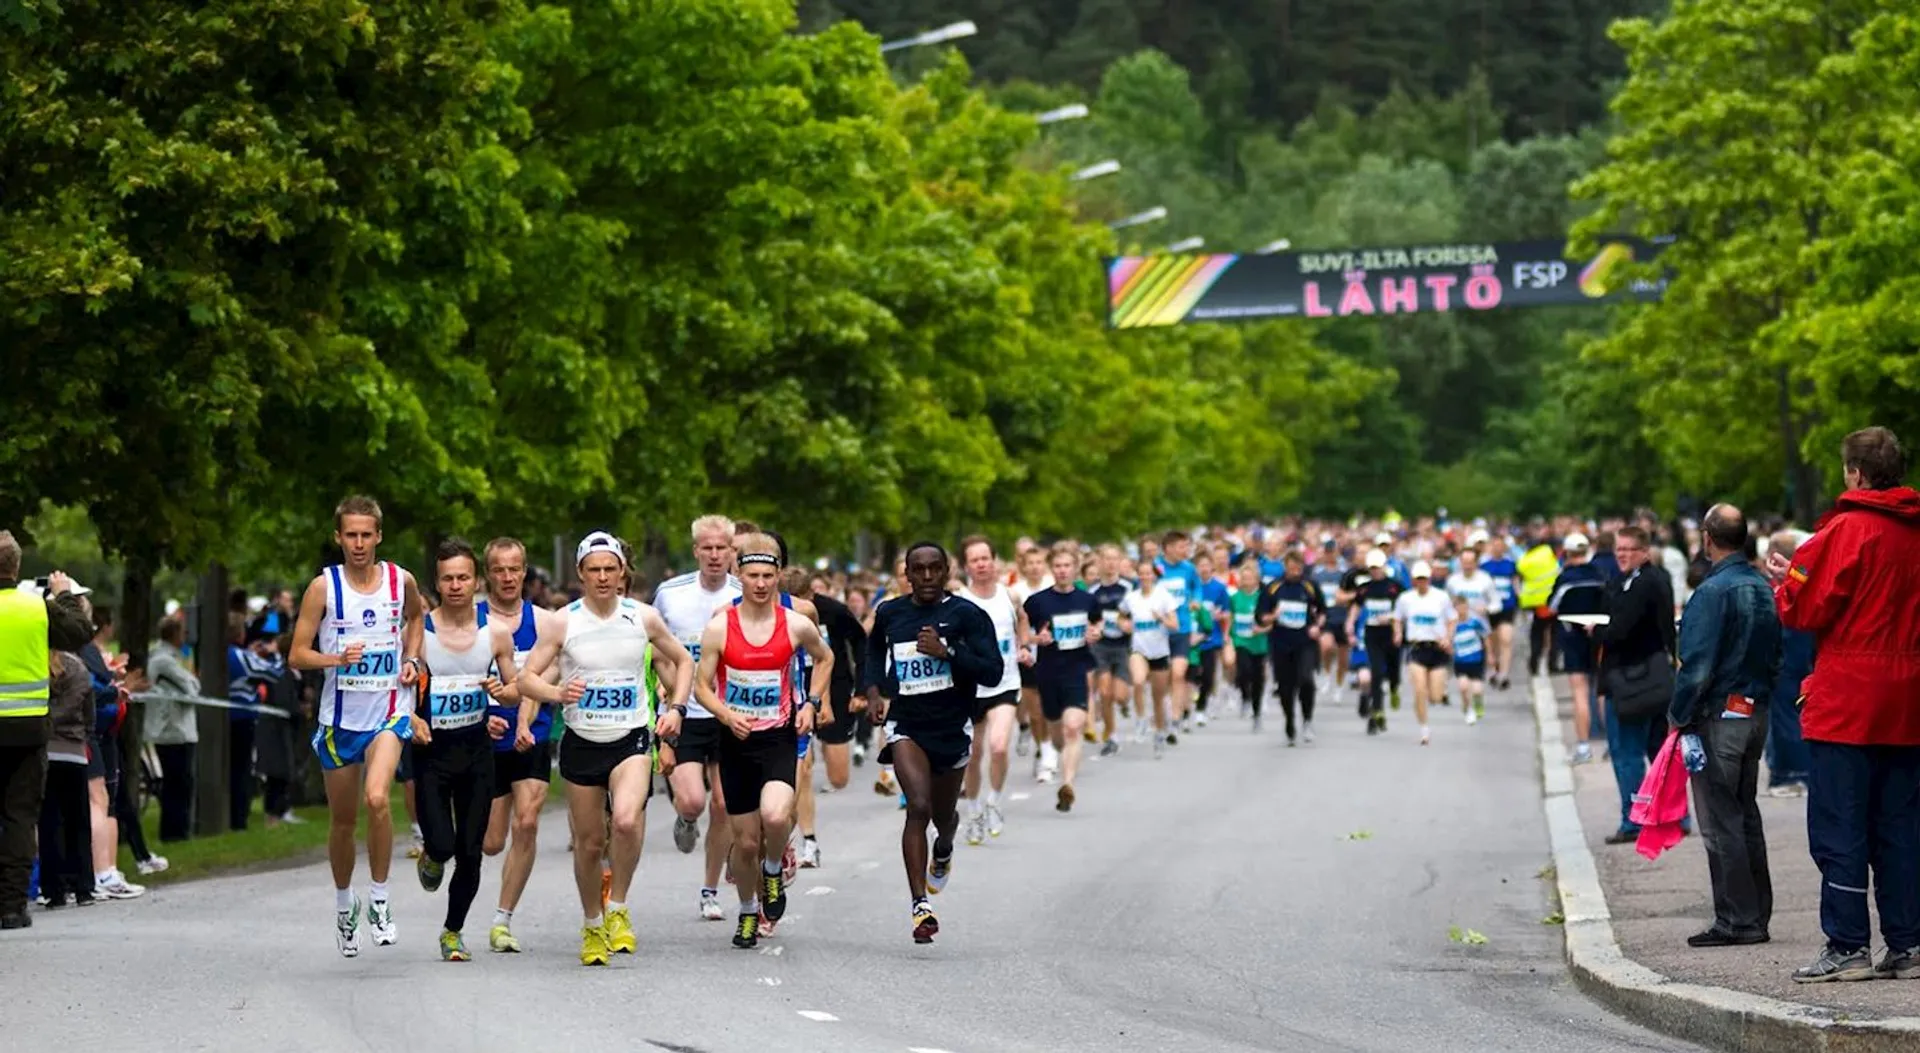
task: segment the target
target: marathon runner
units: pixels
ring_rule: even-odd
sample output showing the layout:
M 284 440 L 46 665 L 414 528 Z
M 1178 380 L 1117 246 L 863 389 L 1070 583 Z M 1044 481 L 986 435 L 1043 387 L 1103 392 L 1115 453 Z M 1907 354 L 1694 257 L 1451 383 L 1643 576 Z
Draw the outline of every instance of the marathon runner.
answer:
M 1191 694 L 1187 676 L 1193 647 L 1194 615 L 1201 598 L 1201 581 L 1190 557 L 1192 541 L 1186 533 L 1176 530 L 1166 533 L 1163 544 L 1164 552 L 1154 563 L 1162 576 L 1161 586 L 1178 602 L 1177 626 L 1170 638 L 1170 671 L 1172 682 L 1171 720 L 1182 732 L 1191 730 Z
M 355 831 L 363 792 L 368 814 L 367 853 L 371 882 L 366 910 L 376 945 L 389 946 L 398 941 L 387 889 L 393 843 L 390 791 L 402 744 L 413 735 L 411 700 L 400 689 L 414 687 L 422 671 L 423 603 L 413 575 L 376 557 L 383 517 L 379 505 L 369 497 L 352 496 L 337 505 L 334 541 L 343 552 L 343 563 L 327 567 L 306 589 L 297 619 L 289 665 L 298 670 L 322 669 L 326 675 L 319 700 L 313 747 L 322 767 L 330 820 L 328 851 L 334 881 L 337 947 L 344 957 L 357 956 L 362 901 L 350 890 L 355 861 Z
M 1000 807 L 1009 765 L 1008 751 L 1019 706 L 1022 668 L 1017 658 L 1027 648 L 1030 634 L 1025 610 L 998 579 L 998 563 L 989 539 L 976 535 L 962 541 L 962 561 L 969 581 L 956 595 L 978 607 L 989 617 L 1001 662 L 999 680 L 977 684 L 971 717 L 973 740 L 979 748 L 970 750 L 963 782 L 967 843 L 977 845 L 1004 832 L 1004 817 Z M 981 797 L 982 768 L 989 784 L 983 804 Z M 869 670 L 868 677 L 878 683 L 878 670 Z M 920 828 L 924 840 L 924 823 Z
M 1295 707 L 1297 698 L 1303 723 L 1298 728 L 1308 743 L 1313 741 L 1312 721 L 1315 698 L 1314 668 L 1318 651 L 1317 641 L 1327 608 L 1317 586 L 1305 578 L 1304 558 L 1297 552 L 1288 552 L 1283 562 L 1283 577 L 1264 586 L 1255 612 L 1257 627 L 1269 633 L 1268 650 L 1273 664 L 1276 694 L 1283 711 L 1288 747 L 1296 745 Z
M 1337 687 L 1347 680 L 1349 642 L 1346 631 L 1348 597 L 1342 588 L 1347 575 L 1333 537 L 1323 536 L 1320 556 L 1307 576 L 1319 590 L 1327 607 L 1325 621 L 1320 639 L 1319 669 L 1330 697 L 1337 697 Z
M 489 932 L 489 950 L 498 953 L 518 953 L 521 945 L 511 931 L 512 919 L 535 863 L 540 815 L 550 790 L 552 759 L 552 707 L 534 704 L 530 730 L 531 745 L 522 745 L 516 729 L 522 697 L 516 684 L 505 681 L 505 691 L 497 696 L 489 715 L 507 724 L 508 732 L 494 740 L 494 787 L 483 852 L 489 856 L 507 852 L 501 868 L 501 889 Z M 559 617 L 533 604 L 523 591 L 527 575 L 525 544 L 509 536 L 490 540 L 484 551 L 486 595 L 475 607 L 492 632 L 511 641 L 513 668 L 523 668 L 540 636 L 565 632 Z M 489 658 L 497 647 L 497 640 L 489 644 Z
M 1074 781 L 1079 765 L 1083 730 L 1086 719 L 1093 659 L 1089 645 L 1090 628 L 1099 615 L 1093 596 L 1074 584 L 1077 553 L 1063 545 L 1055 550 L 1050 559 L 1054 587 L 1027 597 L 1024 606 L 1038 649 L 1035 671 L 1043 715 L 1054 745 L 1061 756 L 1062 780 L 1056 795 L 1056 810 L 1070 811 L 1076 799 Z
M 691 690 L 680 701 L 686 708 L 677 739 L 671 743 L 674 763 L 667 781 L 676 816 L 672 838 L 678 851 L 690 854 L 699 843 L 698 821 L 702 811 L 709 813 L 702 886 L 698 894 L 699 917 L 716 922 L 726 918 L 718 890 L 729 851 L 731 832 L 718 775 L 719 742 L 725 730 Z M 656 590 L 652 604 L 695 662 L 699 660 L 702 637 L 715 612 L 732 604 L 742 594 L 739 580 L 730 572 L 735 556 L 736 523 L 723 515 L 704 515 L 691 522 L 690 534 L 697 570 L 665 581 Z
M 1209 723 L 1209 705 L 1217 688 L 1220 657 L 1226 643 L 1225 626 L 1230 620 L 1230 586 L 1224 578 L 1215 576 L 1217 569 L 1224 571 L 1224 565 L 1216 564 L 1214 554 L 1203 552 L 1194 558 L 1194 567 L 1201 585 L 1197 593 L 1198 617 L 1194 643 L 1196 664 L 1189 676 L 1195 687 L 1193 718 L 1197 726 L 1204 727 Z
M 696 689 L 700 702 L 720 723 L 719 780 L 732 831 L 732 870 L 741 908 L 732 943 L 741 949 L 757 946 L 761 917 L 774 924 L 784 915 L 786 896 L 782 860 L 791 832 L 799 736 L 811 734 L 816 710 L 831 681 L 833 655 L 811 619 L 780 604 L 781 545 L 763 532 L 735 537 L 742 600 L 714 614 L 703 634 Z M 796 654 L 802 650 L 815 662 L 804 702 L 795 703 Z M 753 880 L 757 862 L 761 880 Z
M 1420 728 L 1420 745 L 1429 745 L 1428 705 L 1445 695 L 1447 671 L 1451 661 L 1453 606 L 1445 592 L 1432 588 L 1430 564 L 1423 560 L 1415 563 L 1411 569 L 1414 588 L 1397 596 L 1394 612 L 1396 639 L 1410 645 L 1409 660 L 1412 666 L 1415 712 Z
M 1020 681 L 1019 734 L 1015 751 L 1017 756 L 1027 756 L 1029 749 L 1037 749 L 1034 778 L 1041 783 L 1050 782 L 1059 759 L 1048 736 L 1042 714 L 1035 668 L 1036 652 L 1030 635 L 1023 635 L 1018 654 L 1018 673 Z M 1025 618 L 1025 602 L 1031 595 L 1052 588 L 1053 581 L 1047 570 L 1047 553 L 1036 545 L 1021 548 L 1017 556 L 1018 580 L 1009 586 L 1011 597 Z
M 490 703 L 503 699 L 509 691 L 493 670 L 494 635 L 485 612 L 474 605 L 479 560 L 468 542 L 450 537 L 436 549 L 437 590 L 441 606 L 425 616 L 422 656 L 426 666 L 422 707 L 413 715 L 413 739 L 424 848 L 416 866 L 420 883 L 429 892 L 439 891 L 448 859 L 455 860 L 444 927 L 438 941 L 442 961 L 470 960 L 461 930 L 479 887 L 483 845 L 495 788 L 494 740 L 505 740 L 524 753 L 536 746 L 530 727 L 538 706 L 528 702 L 511 722 L 490 713 Z
M 1120 753 L 1120 736 L 1116 730 L 1119 707 L 1127 703 L 1132 693 L 1130 620 L 1125 610 L 1125 598 L 1132 588 L 1120 577 L 1125 564 L 1124 552 L 1116 545 L 1106 544 L 1098 550 L 1098 577 L 1090 591 L 1098 607 L 1100 631 L 1093 644 L 1096 678 L 1095 688 L 1099 697 L 1103 739 L 1099 756 L 1106 757 Z
M 1267 635 L 1257 629 L 1256 611 L 1262 589 L 1263 565 L 1259 560 L 1243 559 L 1238 568 L 1236 586 L 1230 599 L 1232 616 L 1231 637 L 1232 675 L 1244 705 L 1250 709 L 1252 732 L 1260 731 L 1269 647 Z
M 574 841 L 573 867 L 583 912 L 581 964 L 607 965 L 612 953 L 633 953 L 637 944 L 626 901 L 642 850 L 646 804 L 651 795 L 654 735 L 676 736 L 685 710 L 674 704 L 654 727 L 659 662 L 663 657 L 673 674 L 668 698 L 685 699 L 693 670 L 692 659 L 654 608 L 624 595 L 630 577 L 625 545 L 608 533 L 595 530 L 576 547 L 576 567 L 586 593 L 563 611 L 564 631 L 540 638 L 516 681 L 523 698 L 539 704 L 563 703 L 559 768 L 564 781 Z M 498 637 L 495 657 L 503 676 L 513 675 L 511 639 Z M 611 883 L 602 902 L 602 854 L 611 857 Z M 544 676 L 557 661 L 563 686 L 549 685 Z
M 1508 555 L 1508 542 L 1503 534 L 1488 539 L 1481 533 L 1487 551 L 1482 567 L 1491 580 L 1493 591 L 1487 614 L 1494 636 L 1488 651 L 1488 682 L 1504 689 L 1511 687 L 1511 669 L 1515 639 L 1515 626 L 1520 605 L 1516 583 L 1519 577 L 1517 565 Z
M 1463 659 L 1459 652 L 1460 632 L 1468 627 L 1468 623 L 1484 623 L 1499 601 L 1497 589 L 1491 576 L 1479 566 L 1478 551 L 1471 544 L 1458 555 L 1458 570 L 1447 579 L 1445 589 L 1452 596 L 1465 602 L 1465 613 L 1457 616 L 1454 659 L 1456 677 L 1462 676 L 1459 669 Z M 1482 714 L 1474 710 L 1474 697 L 1463 680 L 1461 687 L 1462 703 L 1468 725 L 1476 723 Z M 1484 680 L 1485 648 L 1484 644 L 1476 648 L 1477 656 L 1474 660 L 1482 667 L 1472 678 L 1478 683 Z M 1476 537 L 1484 539 L 1484 534 L 1475 533 L 1469 540 Z
M 1471 727 L 1484 717 L 1484 700 L 1485 660 L 1491 632 L 1484 615 L 1472 613 L 1469 599 L 1463 595 L 1454 595 L 1455 620 L 1452 638 L 1453 666 L 1461 697 L 1466 723 Z
M 930 943 L 940 928 L 927 896 L 943 890 L 950 876 L 958 816 L 956 805 L 971 753 L 972 725 L 981 686 L 1002 686 L 1006 663 L 992 618 L 981 606 L 945 591 L 951 564 L 946 551 L 936 543 L 922 540 L 907 548 L 910 595 L 889 601 L 879 609 L 867 649 L 867 705 L 877 721 L 884 721 L 886 746 L 908 800 L 902 850 L 912 903 L 912 936 L 916 943 Z M 1067 783 L 1060 788 L 1068 801 L 1078 738 L 1068 738 Z M 937 832 L 929 862 L 928 824 Z M 1071 589 L 1071 568 L 1063 575 Z
M 1368 734 L 1378 734 L 1387 730 L 1383 694 L 1390 686 L 1393 708 L 1398 709 L 1400 672 L 1399 665 L 1400 636 L 1394 609 L 1402 590 L 1398 582 L 1387 574 L 1388 557 L 1384 549 L 1374 548 L 1365 557 L 1367 579 L 1351 590 L 1355 596 L 1349 615 L 1349 635 L 1360 641 L 1369 673 L 1364 715 L 1369 719 Z
M 1150 690 L 1154 756 L 1161 756 L 1166 745 L 1177 744 L 1177 737 L 1171 726 L 1169 699 L 1172 688 L 1170 641 L 1178 619 L 1179 602 L 1169 590 L 1160 587 L 1161 574 L 1154 562 L 1143 559 L 1137 567 L 1139 585 L 1125 597 L 1126 612 L 1131 629 L 1131 670 L 1134 687 L 1134 710 L 1136 714 L 1136 738 L 1143 738 L 1147 720 L 1147 701 Z

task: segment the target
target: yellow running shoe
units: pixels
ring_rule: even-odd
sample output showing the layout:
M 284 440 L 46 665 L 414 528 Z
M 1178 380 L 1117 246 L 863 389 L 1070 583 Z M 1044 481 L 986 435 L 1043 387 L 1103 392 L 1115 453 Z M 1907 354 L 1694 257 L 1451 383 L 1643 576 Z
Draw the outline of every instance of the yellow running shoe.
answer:
M 606 965 L 611 961 L 606 926 L 582 926 L 582 947 L 580 957 L 583 965 Z
M 631 924 L 629 910 L 625 908 L 608 910 L 605 919 L 605 929 L 608 946 L 613 953 L 634 953 L 636 946 L 636 937 Z
M 470 955 L 465 945 L 461 933 L 448 930 L 442 933 L 439 939 L 440 950 L 443 961 L 470 961 Z
M 495 925 L 490 929 L 489 938 L 489 946 L 492 951 L 498 953 L 518 953 L 521 949 L 517 939 L 511 933 L 508 925 Z

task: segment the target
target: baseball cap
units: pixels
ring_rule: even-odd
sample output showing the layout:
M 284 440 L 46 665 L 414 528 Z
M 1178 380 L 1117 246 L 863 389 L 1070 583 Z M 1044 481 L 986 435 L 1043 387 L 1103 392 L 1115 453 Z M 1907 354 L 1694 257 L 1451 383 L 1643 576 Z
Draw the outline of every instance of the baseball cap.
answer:
M 1365 561 L 1367 569 L 1384 568 L 1387 564 L 1387 558 L 1385 552 L 1377 548 L 1368 551 Z
M 609 552 L 618 558 L 622 566 L 626 565 L 625 552 L 619 540 L 606 531 L 594 531 L 582 539 L 576 547 L 576 566 L 584 562 L 585 558 L 597 552 Z
M 1468 535 L 1466 543 L 1470 546 L 1475 546 L 1487 543 L 1489 540 L 1489 534 L 1483 529 L 1475 529 Z
M 1576 531 L 1567 535 L 1563 541 L 1563 548 L 1570 550 L 1583 550 L 1589 547 L 1590 542 L 1585 534 Z
M 1415 563 L 1411 569 L 1411 577 L 1414 579 L 1431 578 L 1431 567 L 1429 563 L 1423 560 Z
M 1386 546 L 1392 544 L 1393 538 L 1389 532 L 1382 531 L 1375 536 L 1374 543 L 1380 546 Z

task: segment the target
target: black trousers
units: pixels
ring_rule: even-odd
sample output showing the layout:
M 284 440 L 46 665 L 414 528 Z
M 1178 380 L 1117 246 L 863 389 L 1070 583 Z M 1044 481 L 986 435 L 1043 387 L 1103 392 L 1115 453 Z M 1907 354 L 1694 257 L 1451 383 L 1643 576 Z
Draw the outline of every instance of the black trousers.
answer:
M 1768 715 L 1764 703 L 1747 719 L 1710 718 L 1699 728 L 1708 757 L 1707 769 L 1689 777 L 1707 853 L 1715 917 L 1714 928 L 1738 936 L 1766 934 L 1770 927 L 1773 897 L 1762 818 L 1757 802 L 1759 766 L 1768 729 Z
M 1555 631 L 1558 623 L 1555 618 L 1545 618 L 1535 615 L 1529 621 L 1529 670 L 1531 675 L 1540 675 L 1543 661 L 1548 672 L 1553 670 L 1559 647 L 1559 634 Z
M 29 746 L 0 746 L 0 915 L 24 914 L 28 905 L 27 893 L 35 852 L 35 836 L 41 812 L 47 765 L 45 742 Z
M 1310 723 L 1313 719 L 1316 687 L 1313 679 L 1318 660 L 1317 649 L 1289 647 L 1275 647 L 1270 654 L 1274 670 L 1276 693 L 1284 714 L 1286 735 L 1290 738 L 1296 734 L 1295 709 L 1297 699 L 1302 719 Z
M 415 781 L 424 854 L 437 863 L 455 860 L 444 927 L 451 931 L 460 932 L 479 888 L 483 844 L 493 799 L 494 759 L 492 744 L 482 727 L 438 734 L 430 745 L 415 744 Z
M 1253 715 L 1257 717 L 1261 715 L 1263 699 L 1266 683 L 1266 656 L 1241 652 L 1238 656 L 1235 675 L 1236 686 L 1244 700 L 1251 706 Z
M 155 750 L 163 772 L 160 782 L 160 808 L 159 837 L 162 842 L 185 840 L 192 836 L 195 789 L 195 767 L 197 747 L 194 743 L 170 745 L 156 745 Z
M 1210 698 L 1217 683 L 1220 649 L 1216 648 L 1211 650 L 1200 650 L 1198 662 L 1192 665 L 1189 674 L 1189 680 L 1198 686 L 1194 698 L 1194 710 L 1205 713 Z
M 87 766 L 82 763 L 51 761 L 47 767 L 44 797 L 39 821 L 40 883 L 43 894 L 57 904 L 68 894 L 82 900 L 92 898 L 94 883 L 90 805 Z
M 230 800 L 230 828 L 235 831 L 246 830 L 255 794 L 254 757 L 257 729 L 257 720 L 236 720 L 229 723 L 229 758 L 228 773 Z
M 1370 674 L 1370 682 L 1368 691 L 1369 709 L 1373 714 L 1384 713 L 1386 692 L 1390 689 L 1397 691 L 1401 684 L 1401 649 L 1395 645 L 1390 631 L 1374 632 L 1369 629 L 1365 642 L 1365 646 Z

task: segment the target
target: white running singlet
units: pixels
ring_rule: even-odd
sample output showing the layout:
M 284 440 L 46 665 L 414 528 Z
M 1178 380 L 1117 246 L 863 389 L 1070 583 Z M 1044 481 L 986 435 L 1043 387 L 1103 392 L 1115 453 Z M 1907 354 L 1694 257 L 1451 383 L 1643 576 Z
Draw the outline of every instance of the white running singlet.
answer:
M 1017 620 L 1014 602 L 1008 588 L 996 584 L 994 595 L 983 599 L 974 593 L 971 585 L 963 586 L 958 593 L 988 614 L 992 622 L 1003 663 L 1003 675 L 1001 681 L 992 685 L 979 685 L 976 690 L 976 698 L 986 698 L 1017 691 L 1020 687 L 1018 656 L 1014 653 L 1016 638 Z
M 1407 643 L 1438 643 L 1447 637 L 1446 627 L 1452 611 L 1452 602 L 1444 591 L 1430 587 L 1423 596 L 1418 590 L 1407 590 L 1398 597 L 1395 614 L 1404 622 L 1404 638 Z
M 361 593 L 349 585 L 343 565 L 329 566 L 323 573 L 328 590 L 327 615 L 320 626 L 318 651 L 341 655 L 350 643 L 362 644 L 361 658 L 355 665 L 326 668 L 319 715 L 323 725 L 346 731 L 374 731 L 386 726 L 397 715 L 411 711 L 410 698 L 398 690 L 404 620 L 404 574 L 396 565 L 382 561 L 374 566 L 377 584 L 373 592 Z
M 465 728 L 485 721 L 491 699 L 481 683 L 493 672 L 492 641 L 485 608 L 476 608 L 477 627 L 474 642 L 465 650 L 454 651 L 439 640 L 433 615 L 426 615 L 422 652 L 429 674 L 426 686 L 425 712 L 432 730 Z
M 589 742 L 615 742 L 636 728 L 653 724 L 655 698 L 649 682 L 652 654 L 643 616 L 645 605 L 629 598 L 621 598 L 611 618 L 601 619 L 587 609 L 584 600 L 576 600 L 565 609 L 566 633 L 559 657 L 562 686 L 579 677 L 585 681 L 586 691 L 577 703 L 563 705 L 562 718 L 568 730 Z
M 709 591 L 701 586 L 699 573 L 695 572 L 680 575 L 660 584 L 652 602 L 674 636 L 686 647 L 697 667 L 701 651 L 701 640 L 711 616 L 717 611 L 730 605 L 743 594 L 741 586 L 736 576 L 728 575 L 720 590 Z M 712 714 L 699 704 L 695 695 L 685 700 L 687 719 L 712 719 Z

